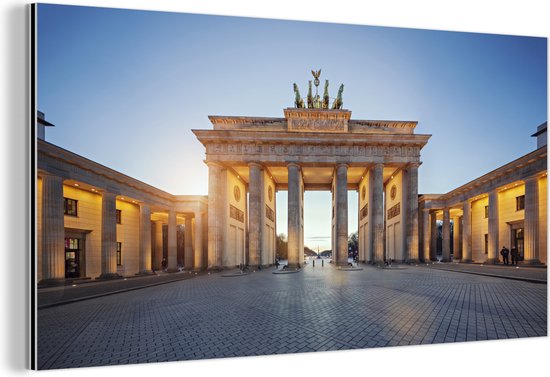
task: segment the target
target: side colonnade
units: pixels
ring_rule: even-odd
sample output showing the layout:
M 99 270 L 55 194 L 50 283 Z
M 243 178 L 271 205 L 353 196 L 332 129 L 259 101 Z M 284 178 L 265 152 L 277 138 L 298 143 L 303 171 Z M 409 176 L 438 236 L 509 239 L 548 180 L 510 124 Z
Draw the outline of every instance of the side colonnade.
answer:
M 207 197 L 193 196 L 174 196 L 39 139 L 38 146 L 38 170 L 35 194 L 36 202 L 36 221 L 37 279 L 39 283 L 61 282 L 67 279 L 109 279 L 127 276 L 151 274 L 155 271 L 201 270 L 205 266 L 203 245 L 207 245 L 205 224 Z M 179 231 L 183 236 L 180 243 L 177 238 Z

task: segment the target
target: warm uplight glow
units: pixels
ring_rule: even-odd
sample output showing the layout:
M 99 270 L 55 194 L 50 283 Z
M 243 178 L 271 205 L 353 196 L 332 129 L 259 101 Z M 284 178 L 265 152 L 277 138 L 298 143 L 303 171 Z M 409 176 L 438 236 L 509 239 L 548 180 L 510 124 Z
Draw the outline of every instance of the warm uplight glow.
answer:
M 92 192 L 96 192 L 96 191 L 93 187 L 91 190 Z
M 73 185 L 77 187 L 80 185 L 76 183 Z
M 121 200 L 125 200 L 125 198 L 123 197 L 121 197 Z

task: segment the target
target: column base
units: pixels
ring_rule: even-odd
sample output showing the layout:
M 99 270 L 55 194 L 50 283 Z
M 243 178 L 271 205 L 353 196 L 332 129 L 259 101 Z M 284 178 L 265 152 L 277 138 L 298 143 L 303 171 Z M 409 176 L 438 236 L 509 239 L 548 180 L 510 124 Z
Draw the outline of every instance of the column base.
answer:
M 116 273 L 106 273 L 102 274 L 98 277 L 97 276 L 96 280 L 108 280 L 121 279 L 122 277 L 122 276 Z
M 495 258 L 490 258 L 492 259 L 488 259 L 483 263 L 488 264 L 492 264 L 496 265 L 499 264 L 503 264 L 500 260 Z
M 407 261 L 409 262 L 407 263 L 412 264 L 417 264 L 421 263 L 419 259 L 411 259 Z
M 525 266 L 544 266 L 544 264 L 538 260 L 537 259 L 533 259 L 531 260 L 525 260 L 521 262 L 520 263 Z
M 298 263 L 289 263 L 288 262 L 286 270 L 287 269 L 292 269 L 296 270 L 297 269 L 301 269 L 301 265 Z
M 49 279 L 44 279 L 40 280 L 37 284 L 38 286 L 42 287 L 59 286 L 66 285 L 69 279 L 61 278 L 47 278 Z
M 471 259 L 463 259 L 462 258 L 461 263 L 471 263 L 474 261 Z
M 141 271 L 135 274 L 137 276 L 141 276 L 154 275 L 155 273 L 151 270 L 143 270 L 145 271 Z

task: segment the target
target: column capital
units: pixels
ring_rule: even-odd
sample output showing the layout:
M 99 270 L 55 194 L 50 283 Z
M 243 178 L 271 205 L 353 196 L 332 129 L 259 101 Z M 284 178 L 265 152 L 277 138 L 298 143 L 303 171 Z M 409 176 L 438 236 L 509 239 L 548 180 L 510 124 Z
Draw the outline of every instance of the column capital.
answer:
M 65 179 L 59 175 L 52 173 L 48 171 L 41 170 L 37 172 L 38 177 L 42 178 L 46 177 L 51 178 L 58 178 L 64 181 Z
M 346 166 L 344 167 L 349 168 L 349 163 L 345 162 L 338 162 L 337 164 L 336 162 L 336 167 L 337 169 L 341 167 L 342 167 Z
M 211 161 L 205 160 L 205 164 L 210 168 L 211 167 L 218 167 L 216 168 L 224 169 L 225 167 L 219 162 L 215 161 Z
M 421 162 L 409 162 L 406 166 L 406 168 L 418 168 L 421 164 Z
M 536 174 L 531 176 L 530 176 L 523 179 L 524 183 L 530 182 L 537 181 L 540 179 L 541 175 L 540 174 Z
M 248 162 L 248 166 L 249 168 L 253 167 L 257 167 L 262 170 L 263 168 L 264 170 L 264 166 L 261 163 L 253 161 L 254 162 Z
M 383 169 L 384 167 L 384 163 L 378 162 L 373 164 L 373 169 Z
M 287 168 L 293 167 L 297 167 L 300 171 L 301 169 L 301 165 L 297 164 L 299 163 L 294 162 L 290 162 L 288 163 L 287 164 Z

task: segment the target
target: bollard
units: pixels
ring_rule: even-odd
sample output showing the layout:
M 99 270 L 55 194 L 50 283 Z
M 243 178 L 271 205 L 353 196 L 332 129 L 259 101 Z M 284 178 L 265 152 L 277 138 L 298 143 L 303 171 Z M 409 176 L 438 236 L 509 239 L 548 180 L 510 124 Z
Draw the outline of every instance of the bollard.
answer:
M 322 261 L 322 267 L 324 267 L 324 258 Z
M 312 267 L 315 267 L 315 260 L 313 260 Z

